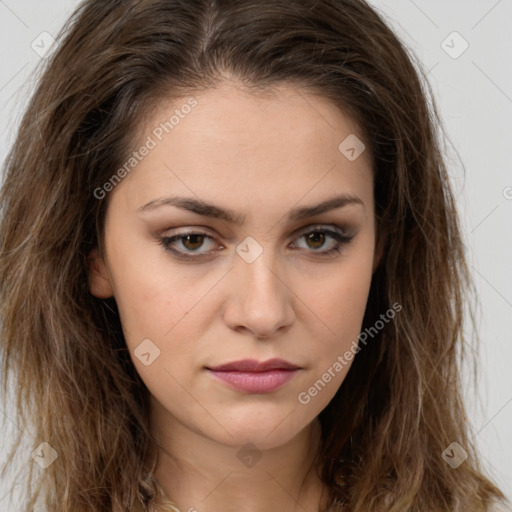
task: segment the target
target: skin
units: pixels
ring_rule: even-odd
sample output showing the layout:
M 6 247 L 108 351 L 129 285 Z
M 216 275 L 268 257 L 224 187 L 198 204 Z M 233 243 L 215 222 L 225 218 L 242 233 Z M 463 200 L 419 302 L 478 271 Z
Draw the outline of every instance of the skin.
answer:
M 200 512 L 318 510 L 322 485 L 313 471 L 306 479 L 301 496 L 298 491 L 320 443 L 318 415 L 334 396 L 350 367 L 350 362 L 307 404 L 300 404 L 298 394 L 307 390 L 347 351 L 360 332 L 373 273 L 378 265 L 371 156 L 367 150 L 351 162 L 337 148 L 350 133 L 363 137 L 356 123 L 326 100 L 283 84 L 273 95 L 250 95 L 232 83 L 226 83 L 195 96 L 198 104 L 110 193 L 105 223 L 105 252 L 102 260 L 96 248 L 90 255 L 90 292 L 98 298 L 116 297 L 126 341 L 136 368 L 151 394 L 151 429 L 161 448 L 155 476 L 167 495 L 184 511 L 196 509 Z M 282 388 L 268 394 L 254 394 L 235 390 L 209 374 L 204 367 L 249 358 L 263 361 L 277 356 L 302 368 Z M 182 195 L 234 210 L 244 224 L 237 225 L 167 205 L 139 212 L 139 208 L 156 198 Z M 351 204 L 300 220 L 288 221 L 288 212 L 297 207 L 312 206 L 343 192 L 359 197 L 363 204 Z M 154 128 L 188 100 L 161 103 L 141 130 L 138 148 Z M 160 237 L 203 230 L 215 239 L 176 240 L 171 247 L 191 255 L 190 262 L 176 257 L 159 244 Z M 337 245 L 336 241 L 320 230 L 337 228 L 355 237 L 338 252 L 324 257 L 320 253 Z M 253 237 L 264 252 L 250 264 L 235 251 L 248 236 Z M 152 364 L 145 366 L 133 352 L 147 338 L 161 351 Z M 242 457 L 256 453 L 260 459 L 253 463 Z M 308 241 L 312 227 L 321 233 Z M 252 443 L 255 453 L 249 453 L 246 443 Z M 207 255 L 193 260 L 197 252 Z

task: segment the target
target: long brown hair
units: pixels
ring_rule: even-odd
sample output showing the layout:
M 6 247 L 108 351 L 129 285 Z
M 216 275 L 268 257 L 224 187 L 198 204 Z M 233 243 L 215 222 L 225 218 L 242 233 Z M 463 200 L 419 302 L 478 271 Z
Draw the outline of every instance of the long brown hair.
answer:
M 107 182 L 133 152 L 133 142 L 143 118 L 163 100 L 211 88 L 227 79 L 249 89 L 261 90 L 285 83 L 318 94 L 354 117 L 363 129 L 365 141 L 374 158 L 374 183 L 377 229 L 384 256 L 373 277 L 363 328 L 370 328 L 392 304 L 399 303 L 403 310 L 381 328 L 358 354 L 341 388 L 319 417 L 322 427 L 321 476 L 330 491 L 329 504 L 334 511 L 484 511 L 487 503 L 504 496 L 481 472 L 461 398 L 460 366 L 468 352 L 462 331 L 466 302 L 472 292 L 456 210 L 443 157 L 440 121 L 424 71 L 379 14 L 362 0 L 87 0 L 78 7 L 57 38 L 58 49 L 47 59 L 5 165 L 5 180 L 1 193 L 0 313 L 4 401 L 9 373 L 13 372 L 18 426 L 34 431 L 36 446 L 46 441 L 59 457 L 41 473 L 32 460 L 27 476 L 26 511 L 43 499 L 46 510 L 65 512 L 99 512 L 144 511 L 161 490 L 146 463 L 157 453 L 148 425 L 148 392 L 129 358 L 114 299 L 100 300 L 89 294 L 87 257 L 92 248 L 101 244 L 108 197 L 99 200 L 94 191 Z M 454 441 L 469 455 L 455 470 L 441 455 Z M 21 431 L 10 456 L 18 450 Z

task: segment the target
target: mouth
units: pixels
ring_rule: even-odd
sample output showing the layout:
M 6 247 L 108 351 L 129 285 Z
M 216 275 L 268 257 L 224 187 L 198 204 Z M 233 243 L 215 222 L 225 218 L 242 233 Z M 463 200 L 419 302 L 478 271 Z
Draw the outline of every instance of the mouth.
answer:
M 302 368 L 281 359 L 272 359 L 267 361 L 261 362 L 254 360 L 245 360 L 237 361 L 213 367 L 206 367 L 206 369 L 211 375 L 227 384 L 233 388 L 246 393 L 257 394 L 270 393 L 277 390 L 290 380 Z

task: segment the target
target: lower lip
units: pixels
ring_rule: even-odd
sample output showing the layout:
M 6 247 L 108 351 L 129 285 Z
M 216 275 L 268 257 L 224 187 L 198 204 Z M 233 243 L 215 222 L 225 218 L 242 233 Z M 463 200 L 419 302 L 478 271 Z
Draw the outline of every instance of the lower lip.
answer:
M 227 383 L 234 388 L 244 392 L 257 394 L 268 393 L 275 391 L 282 386 L 292 378 L 298 370 L 290 370 L 280 369 L 258 372 L 226 371 L 217 371 L 208 369 L 209 372 L 217 378 Z

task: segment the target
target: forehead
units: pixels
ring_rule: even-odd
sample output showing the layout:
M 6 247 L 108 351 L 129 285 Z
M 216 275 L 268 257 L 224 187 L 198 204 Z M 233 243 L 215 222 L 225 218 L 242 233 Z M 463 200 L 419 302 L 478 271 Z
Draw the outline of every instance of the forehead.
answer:
M 215 89 L 211 89 L 177 99 L 162 101 L 154 107 L 138 131 L 135 148 L 140 148 L 151 139 L 151 149 L 116 189 L 114 194 L 130 183 L 130 194 L 139 201 L 178 188 L 180 193 L 192 193 L 205 199 L 224 196 L 241 203 L 263 197 L 270 199 L 274 193 L 283 199 L 283 194 L 296 202 L 310 189 L 329 191 L 334 187 L 350 193 L 368 194 L 368 188 L 372 182 L 371 157 L 368 150 L 364 150 L 357 159 L 350 161 L 340 148 L 340 144 L 354 136 L 362 143 L 363 134 L 355 121 L 329 101 L 292 86 L 281 86 L 272 91 L 258 94 L 249 93 L 230 83 L 224 83 Z
M 270 91 L 249 92 L 232 83 L 224 83 L 215 89 L 211 89 L 177 99 L 162 101 L 153 108 L 150 117 L 142 126 L 142 135 L 149 133 L 160 125 L 171 119 L 173 113 L 180 114 L 171 122 L 177 124 L 172 127 L 172 138 L 177 142 L 184 142 L 185 135 L 189 144 L 200 145 L 205 149 L 217 150 L 220 144 L 224 150 L 224 144 L 231 146 L 235 144 L 242 148 L 254 148 L 264 142 L 267 148 L 274 148 L 278 151 L 288 149 L 290 142 L 298 153 L 301 148 L 296 142 L 309 143 L 307 150 L 312 151 L 311 145 L 321 142 L 318 152 L 330 144 L 338 145 L 340 137 L 354 133 L 363 138 L 362 131 L 354 119 L 329 100 L 291 85 L 276 86 Z M 190 108 L 186 107 L 192 97 L 197 102 L 197 106 Z M 187 130 L 187 125 L 193 124 L 193 131 Z

